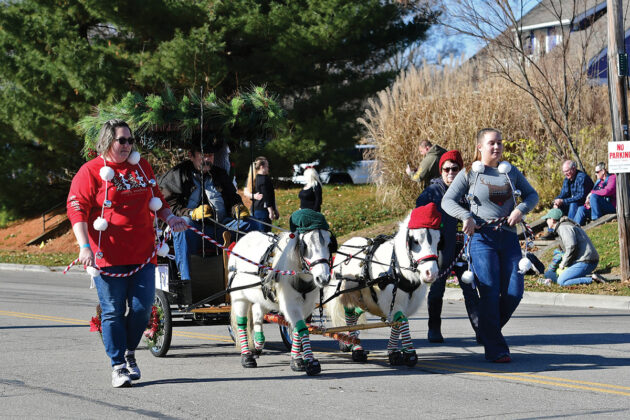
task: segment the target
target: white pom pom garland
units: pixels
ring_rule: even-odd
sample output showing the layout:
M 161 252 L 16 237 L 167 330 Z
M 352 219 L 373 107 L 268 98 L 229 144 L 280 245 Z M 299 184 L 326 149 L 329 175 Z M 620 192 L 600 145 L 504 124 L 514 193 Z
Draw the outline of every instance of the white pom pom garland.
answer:
M 111 167 L 105 166 L 104 166 L 100 169 L 99 173 L 101 178 L 105 181 L 110 181 L 113 179 L 114 175 L 114 171 Z
M 519 266 L 519 271 L 522 275 L 529 271 L 532 267 L 532 263 L 531 262 L 528 258 L 524 257 L 525 258 L 520 259 L 518 266 Z
M 157 252 L 157 255 L 161 257 L 166 257 L 168 254 L 170 250 L 170 249 L 167 243 L 163 241 Z
M 505 161 L 503 161 L 499 164 L 498 169 L 498 170 L 501 174 L 505 174 L 509 173 L 512 167 L 512 166 L 509 162 Z
M 100 273 L 98 269 L 94 267 L 88 266 L 90 267 L 86 267 L 86 270 L 88 274 L 92 277 L 96 277 L 100 276 Z
M 138 164 L 139 161 L 141 156 L 140 156 L 139 152 L 135 151 L 132 151 L 129 156 L 127 160 L 128 163 L 132 165 L 134 165 Z
M 472 170 L 478 173 L 483 173 L 485 170 L 485 165 L 480 161 L 475 161 L 472 165 Z
M 153 197 L 149 202 L 149 207 L 151 211 L 155 212 L 159 210 L 162 206 L 162 201 L 157 197 Z
M 107 229 L 108 225 L 107 221 L 103 218 L 102 217 L 98 217 L 98 218 L 94 220 L 93 225 L 94 229 L 98 231 L 104 231 Z
M 461 281 L 466 284 L 470 284 L 472 283 L 474 279 L 474 275 L 472 271 L 468 270 L 467 270 L 462 274 Z

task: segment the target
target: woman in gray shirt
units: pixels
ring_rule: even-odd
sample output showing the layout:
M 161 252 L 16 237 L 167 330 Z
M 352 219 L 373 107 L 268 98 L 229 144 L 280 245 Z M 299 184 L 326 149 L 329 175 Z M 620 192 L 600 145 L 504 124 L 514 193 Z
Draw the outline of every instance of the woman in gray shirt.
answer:
M 471 258 L 471 269 L 475 275 L 475 284 L 479 291 L 479 334 L 485 349 L 485 359 L 492 362 L 506 363 L 511 361 L 509 348 L 500 330 L 508 321 L 521 300 L 524 289 L 524 276 L 519 272 L 518 263 L 522 256 L 515 225 L 521 221 L 524 215 L 534 208 L 538 201 L 538 195 L 518 169 L 505 162 L 501 162 L 504 147 L 500 131 L 487 127 L 479 131 L 476 144 L 479 160 L 473 164 L 472 170 L 468 172 L 460 172 L 444 195 L 441 206 L 445 212 L 463 222 L 463 230 L 466 235 L 471 236 L 469 251 Z M 462 197 L 466 197 L 471 205 L 469 210 L 458 203 Z M 520 191 L 522 202 L 517 205 L 515 191 Z M 502 218 L 503 222 L 493 220 Z

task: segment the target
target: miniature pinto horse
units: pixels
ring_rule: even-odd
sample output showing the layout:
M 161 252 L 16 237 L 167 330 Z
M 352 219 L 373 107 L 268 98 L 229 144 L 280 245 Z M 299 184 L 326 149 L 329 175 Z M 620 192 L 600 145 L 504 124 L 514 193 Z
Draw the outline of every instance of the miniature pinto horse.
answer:
M 261 269 L 233 255 L 229 258 L 228 269 L 231 273 L 230 288 L 252 285 L 252 287 L 230 292 L 232 329 L 237 332 L 237 344 L 241 351 L 241 363 L 243 367 L 252 368 L 258 366 L 250 349 L 251 331 L 253 325 L 254 337 L 253 344 L 257 355 L 261 353 L 264 345 L 263 322 L 264 314 L 272 310 L 281 311 L 293 328 L 293 345 L 291 353 L 291 368 L 295 371 L 304 371 L 309 375 L 316 375 L 322 370 L 319 362 L 313 357 L 308 329 L 304 320 L 313 313 L 319 294 L 319 290 L 329 284 L 331 259 L 334 243 L 334 237 L 329 231 L 324 216 L 311 210 L 299 210 L 291 215 L 291 233 L 286 232 L 279 235 L 266 234 L 259 232 L 250 232 L 237 242 L 232 251 L 264 265 L 270 265 L 276 270 L 296 271 L 295 275 L 280 274 Z
M 341 246 L 336 257 L 336 264 L 333 270 L 334 279 L 326 290 L 329 296 L 333 288 L 338 290 L 357 289 L 339 296 L 328 304 L 328 310 L 335 326 L 345 325 L 356 325 L 359 316 L 365 311 L 398 324 L 391 327 L 390 339 L 387 347 L 390 365 L 401 365 L 414 366 L 417 362 L 417 356 L 410 337 L 408 317 L 417 312 L 428 292 L 428 283 L 432 283 L 437 277 L 438 272 L 437 257 L 441 216 L 434 202 L 414 209 L 400 225 L 395 237 L 378 237 L 373 240 L 359 237 L 353 237 Z M 359 345 L 353 345 L 352 350 L 353 360 L 363 362 L 367 360 L 367 352 Z M 399 336 L 402 336 L 402 353 L 399 346 Z M 358 336 L 358 330 L 349 335 Z

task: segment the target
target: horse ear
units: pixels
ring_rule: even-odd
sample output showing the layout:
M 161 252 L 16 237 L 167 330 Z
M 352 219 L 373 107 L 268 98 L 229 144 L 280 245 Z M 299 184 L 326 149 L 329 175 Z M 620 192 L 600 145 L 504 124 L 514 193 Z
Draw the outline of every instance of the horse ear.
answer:
M 329 252 L 331 255 L 337 252 L 338 246 L 338 244 L 336 236 L 331 232 L 330 233 Z

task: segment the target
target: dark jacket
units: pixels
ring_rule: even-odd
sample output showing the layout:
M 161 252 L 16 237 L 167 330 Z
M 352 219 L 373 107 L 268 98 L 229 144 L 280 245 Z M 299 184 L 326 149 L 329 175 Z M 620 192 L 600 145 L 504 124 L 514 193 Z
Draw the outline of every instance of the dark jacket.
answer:
M 275 195 L 274 188 L 271 179 L 268 175 L 262 175 L 258 174 L 255 179 L 255 185 L 254 192 L 261 193 L 263 196 L 262 200 L 254 200 L 253 206 L 254 210 L 265 210 L 269 208 L 276 210 Z
M 575 202 L 579 206 L 584 205 L 587 194 L 592 190 L 594 185 L 593 182 L 589 176 L 583 172 L 578 170 L 573 180 L 570 180 L 565 177 L 560 194 L 556 197 L 563 200 L 564 204 L 568 205 Z
M 416 207 L 422 206 L 431 203 L 435 203 L 442 216 L 441 222 L 440 233 L 439 265 L 440 271 L 449 266 L 453 261 L 458 250 L 456 246 L 456 237 L 458 221 L 457 219 L 449 215 L 442 209 L 441 204 L 442 199 L 448 187 L 441 178 L 434 178 L 419 196 L 416 201 Z M 445 275 L 448 276 L 450 272 Z
M 307 189 L 301 189 L 298 194 L 300 201 L 300 209 L 310 209 L 321 213 L 322 195 L 322 189 L 320 184 L 316 184 L 311 187 Z
M 192 161 L 187 160 L 174 167 L 165 174 L 159 178 L 158 183 L 164 197 L 169 204 L 173 213 L 179 216 L 187 215 L 188 211 L 193 209 L 187 209 L 186 206 L 191 194 L 196 187 L 193 180 L 193 173 L 200 177 L 200 172 L 195 169 Z M 237 192 L 227 173 L 222 169 L 216 166 L 212 166 L 209 173 L 204 175 L 206 177 L 211 177 L 216 188 L 220 191 L 224 201 L 226 211 L 229 215 L 233 206 L 237 204 L 242 204 L 242 200 L 240 196 Z M 208 203 L 205 194 L 201 194 L 204 198 L 204 203 Z
M 415 174 L 412 177 L 413 180 L 418 181 L 423 189 L 430 185 L 433 179 L 441 176 L 440 172 L 439 163 L 440 157 L 447 151 L 439 145 L 435 144 L 429 150 L 421 162 L 419 167 Z

